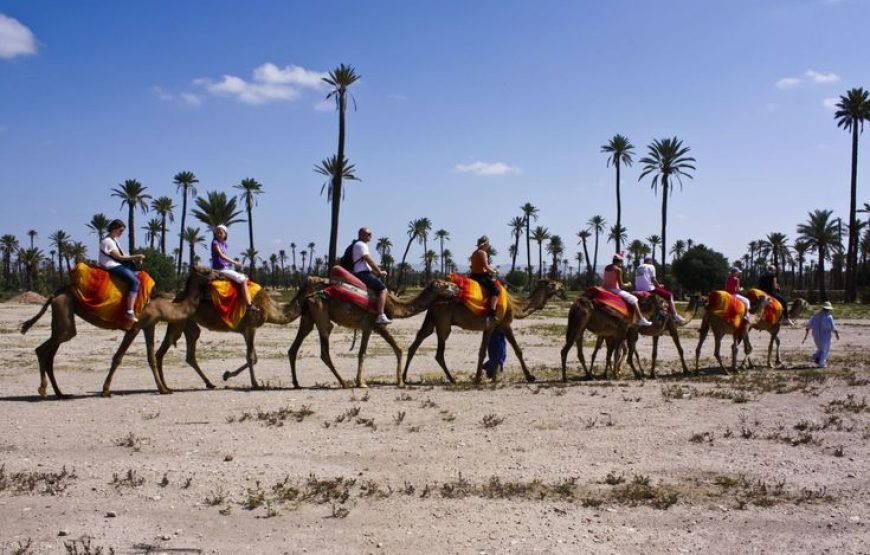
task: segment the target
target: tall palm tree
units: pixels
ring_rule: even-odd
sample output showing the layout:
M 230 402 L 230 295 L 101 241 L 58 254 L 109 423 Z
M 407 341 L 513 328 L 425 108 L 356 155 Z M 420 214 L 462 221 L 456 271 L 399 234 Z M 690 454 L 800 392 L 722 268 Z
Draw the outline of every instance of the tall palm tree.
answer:
M 162 228 L 162 223 L 160 218 L 151 218 L 146 225 L 141 228 L 146 232 L 145 240 L 149 242 L 149 247 L 154 250 L 155 247 L 155 243 L 161 232 Z
M 197 207 L 192 210 L 192 214 L 201 222 L 205 224 L 211 229 L 221 224 L 228 227 L 235 223 L 245 221 L 239 217 L 242 211 L 237 207 L 236 197 L 232 197 L 228 198 L 224 192 L 214 191 L 208 191 L 205 197 L 197 197 L 195 203 Z
M 595 215 L 587 221 L 587 225 L 594 234 L 594 252 L 592 264 L 592 270 L 590 273 L 590 280 L 597 268 L 597 263 L 599 243 L 599 238 L 600 234 L 606 231 L 606 221 L 601 215 Z
M 67 252 L 70 240 L 69 234 L 62 230 L 57 230 L 57 231 L 49 235 L 49 240 L 57 254 L 58 258 L 58 271 L 60 279 L 63 280 L 63 269 L 62 260 Z
M 86 226 L 98 234 L 99 242 L 103 239 L 106 234 L 110 220 L 104 213 L 98 213 L 93 215 L 90 221 Z
M 823 301 L 827 300 L 827 294 L 825 286 L 825 260 L 830 258 L 831 250 L 839 246 L 836 221 L 832 219 L 833 211 L 817 209 L 809 213 L 809 221 L 797 225 L 797 232 L 801 241 L 805 242 L 809 248 L 815 250 L 818 256 L 818 273 L 817 278 L 820 292 L 820 296 Z
M 311 268 L 312 264 L 315 260 L 315 248 L 316 246 L 314 242 L 309 242 L 307 246 L 308 248 L 309 257 L 308 274 L 311 274 Z
M 380 264 L 384 267 L 385 271 L 389 272 L 389 265 L 385 261 L 392 258 L 391 256 L 391 250 L 393 245 L 391 241 L 388 237 L 379 237 L 376 242 L 376 250 L 380 256 Z
M 452 256 L 452 252 L 448 249 L 444 249 L 442 257 L 444 270 L 446 274 L 448 274 L 456 271 L 454 262 Z
M 671 180 L 675 178 L 682 188 L 682 177 L 694 178 L 687 170 L 695 170 L 693 157 L 688 156 L 690 147 L 684 145 L 677 137 L 672 137 L 653 141 L 648 147 L 648 155 L 639 161 L 644 167 L 639 177 L 639 181 L 648 175 L 653 175 L 651 186 L 655 192 L 660 182 L 662 189 L 662 222 L 661 226 L 662 264 L 666 262 L 666 252 L 667 204 L 669 195 L 671 191 Z
M 184 240 L 189 244 L 189 257 L 188 268 L 193 268 L 196 261 L 195 249 L 197 245 L 205 246 L 206 242 L 206 237 L 204 236 L 199 228 L 187 227 L 182 235 Z
M 34 242 L 35 238 L 38 234 L 38 232 L 34 229 L 29 229 L 27 233 L 30 243 L 30 249 L 34 249 Z
M 538 244 L 539 256 L 538 275 L 538 279 L 542 279 L 543 275 L 542 256 L 543 242 L 550 238 L 549 230 L 545 227 L 541 226 L 537 226 L 532 232 L 532 239 Z
M 686 250 L 686 244 L 684 240 L 680 239 L 673 244 L 670 252 L 672 259 L 677 260 L 682 257 Z
M 798 265 L 798 275 L 796 289 L 803 289 L 804 285 L 803 272 L 804 265 L 806 262 L 806 256 L 811 247 L 805 240 L 799 239 L 794 241 L 794 243 L 792 248 L 795 254 L 795 258 Z
M 658 245 L 662 244 L 662 240 L 660 236 L 654 234 L 649 236 L 646 240 L 649 245 L 653 260 L 653 264 L 655 264 L 655 252 Z M 662 264 L 664 264 L 666 259 L 664 257 L 664 253 L 665 251 L 663 247 L 662 252 Z
M 421 218 L 409 222 L 407 232 L 409 239 L 399 267 L 399 274 L 395 286 L 397 290 L 400 287 L 406 266 L 406 260 L 411 244 L 416 240 L 421 243 L 423 235 L 431 228 L 431 223 L 428 218 Z
M 624 244 L 628 242 L 627 229 L 623 226 L 614 225 L 610 227 L 607 240 L 614 243 L 616 245 Z M 614 252 L 622 252 L 617 250 Z
M 292 271 L 295 272 L 297 271 L 296 258 L 296 246 L 297 246 L 295 242 L 291 242 L 290 245 L 291 249 L 292 267 Z
M 113 188 L 111 196 L 121 198 L 121 207 L 128 206 L 128 220 L 127 224 L 128 234 L 128 250 L 130 254 L 135 251 L 135 233 L 134 216 L 136 208 L 139 208 L 143 214 L 148 212 L 149 208 L 148 202 L 152 197 L 145 193 L 146 187 L 134 179 L 127 179 L 117 188 Z
M 427 268 L 431 268 L 432 264 L 437 260 L 439 260 L 439 256 L 438 253 L 431 249 L 429 250 L 425 250 L 423 256 L 424 264 Z
M 616 226 L 621 228 L 621 201 L 620 182 L 621 164 L 631 166 L 633 161 L 632 156 L 634 147 L 630 142 L 627 137 L 617 134 L 609 140 L 609 142 L 601 147 L 601 152 L 609 154 L 607 161 L 608 168 L 611 164 L 615 167 L 616 179 L 616 191 L 617 209 Z M 617 235 L 615 246 L 617 252 L 621 251 L 621 240 Z
M 160 252 L 165 255 L 166 253 L 166 226 L 167 218 L 170 222 L 174 222 L 174 214 L 173 212 L 175 208 L 174 202 L 171 197 L 166 196 L 162 196 L 152 200 L 151 209 L 159 216 L 161 224 L 160 233 Z
M 853 303 L 857 297 L 857 283 L 856 279 L 858 239 L 856 220 L 857 200 L 858 131 L 863 132 L 863 125 L 865 121 L 870 121 L 870 93 L 863 88 L 853 88 L 840 97 L 834 117 L 838 126 L 852 133 L 850 188 L 849 232 L 847 252 L 846 287 L 846 300 Z
M 362 77 L 356 73 L 353 67 L 341 63 L 339 67 L 329 72 L 327 77 L 322 78 L 332 89 L 326 98 L 333 98 L 336 104 L 336 108 L 339 114 L 339 127 L 337 153 L 334 159 L 343 162 L 345 161 L 345 142 L 346 126 L 345 121 L 347 105 L 348 88 Z M 335 263 L 339 225 L 340 203 L 342 199 L 342 181 L 345 176 L 343 171 L 336 171 L 331 174 L 332 179 L 331 194 L 332 206 L 331 215 L 330 238 L 328 256 L 328 263 L 330 267 Z
M 253 224 L 253 220 L 252 213 L 253 207 L 256 203 L 256 197 L 263 192 L 261 184 L 252 178 L 245 178 L 238 184 L 233 187 L 242 191 L 238 197 L 243 201 L 247 215 L 249 238 L 249 248 L 254 251 Z M 255 268 L 255 263 L 251 260 L 250 269 L 250 274 L 253 275 Z
M 440 271 L 441 275 L 445 275 L 444 250 L 444 241 L 450 239 L 450 235 L 448 231 L 442 228 L 435 232 L 435 236 L 439 241 L 439 251 Z
M 530 225 L 532 220 L 537 221 L 539 210 L 533 205 L 527 202 L 523 205 L 520 208 L 523 213 L 523 217 L 525 226 L 525 230 L 527 253 L 527 266 L 528 282 L 527 287 L 531 289 L 532 275 L 530 243 L 531 245 Z
M 305 273 L 305 264 L 308 253 L 304 249 L 300 251 L 300 255 L 302 262 L 301 268 L 300 269 L 300 273 Z
M 558 276 L 559 262 L 564 251 L 564 246 L 561 237 L 558 235 L 551 235 L 546 248 L 548 253 L 552 256 L 551 278 L 555 280 Z
M 11 279 L 12 264 L 11 262 L 13 253 L 17 252 L 19 248 L 19 242 L 15 235 L 9 234 L 4 234 L 0 239 L 0 250 L 2 252 L 4 283 L 8 286 Z
M 253 268 L 253 270 L 250 274 L 251 279 L 255 279 L 256 267 L 256 262 L 260 259 L 258 250 L 249 248 L 243 250 L 240 257 L 244 267 L 244 262 L 248 262 L 249 266 Z
M 287 255 L 285 249 L 279 249 L 278 256 L 278 260 L 280 263 L 282 285 L 286 285 L 283 280 L 285 280 L 286 276 L 285 270 L 285 266 L 287 259 Z
M 83 262 L 86 258 L 87 252 L 87 247 L 81 242 L 77 241 L 70 244 L 68 248 L 68 253 L 75 263 Z
M 768 247 L 768 252 L 772 259 L 772 263 L 779 268 L 784 270 L 784 265 L 786 260 L 790 253 L 788 245 L 788 239 L 785 234 L 778 232 L 770 232 L 767 236 L 763 243 Z
M 39 265 L 43 258 L 42 252 L 37 248 L 31 248 L 27 249 L 20 249 L 18 253 L 19 262 L 24 265 L 25 279 L 25 286 L 27 290 L 33 290 L 38 271 Z
M 593 276 L 593 267 L 589 257 L 587 242 L 592 235 L 592 234 L 588 229 L 584 229 L 577 232 L 577 235 L 583 248 L 583 255 L 585 256 L 587 268 L 586 272 L 587 274 L 587 284 L 591 284 Z M 582 263 L 582 257 L 578 256 L 578 263 Z M 579 265 L 578 267 L 578 273 L 579 271 Z
M 177 273 L 181 274 L 183 248 L 184 244 L 184 235 L 186 231 L 186 226 L 187 202 L 188 196 L 192 197 L 196 197 L 197 193 L 195 185 L 199 181 L 191 171 L 183 171 L 176 174 L 173 181 L 177 188 L 182 194 L 182 207 L 179 238 L 180 238 L 179 253 L 177 263 Z
M 516 260 L 519 250 L 519 241 L 525 229 L 525 222 L 523 217 L 518 216 L 513 218 L 512 218 L 508 225 L 511 229 L 511 235 L 514 239 L 515 242 L 510 252 L 511 257 L 512 257 L 511 272 L 514 272 L 516 268 Z
M 430 218 L 424 218 L 419 219 L 418 223 L 420 227 L 419 238 L 421 240 L 423 247 L 424 257 L 425 278 L 427 283 L 431 278 L 431 260 L 427 259 L 425 255 L 428 251 L 428 236 L 432 226 Z

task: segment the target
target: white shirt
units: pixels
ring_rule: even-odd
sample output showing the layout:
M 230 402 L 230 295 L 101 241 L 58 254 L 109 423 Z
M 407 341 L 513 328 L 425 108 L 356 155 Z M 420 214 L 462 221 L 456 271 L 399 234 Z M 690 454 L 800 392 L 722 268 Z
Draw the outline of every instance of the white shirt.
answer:
M 654 265 L 645 263 L 638 266 L 635 275 L 635 289 L 638 291 L 651 291 L 655 289 L 656 270 Z
M 108 254 L 112 251 L 116 249 L 119 253 L 124 254 L 120 247 L 112 237 L 107 236 L 100 241 L 99 258 L 98 262 L 101 267 L 107 270 L 109 270 L 115 267 L 121 266 L 122 265 Z
M 367 243 L 361 240 L 357 240 L 354 244 L 352 252 L 354 261 L 353 272 L 356 273 L 366 271 L 371 271 L 372 269 L 367 262 L 364 257 L 370 253 Z

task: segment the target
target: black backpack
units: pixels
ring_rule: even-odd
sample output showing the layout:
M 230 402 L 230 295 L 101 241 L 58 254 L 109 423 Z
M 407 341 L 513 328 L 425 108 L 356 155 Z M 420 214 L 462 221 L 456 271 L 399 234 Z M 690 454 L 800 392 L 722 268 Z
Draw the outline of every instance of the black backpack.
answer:
M 338 263 L 340 266 L 349 272 L 353 273 L 353 267 L 356 262 L 353 257 L 353 248 L 357 240 L 354 240 L 345 250 Z

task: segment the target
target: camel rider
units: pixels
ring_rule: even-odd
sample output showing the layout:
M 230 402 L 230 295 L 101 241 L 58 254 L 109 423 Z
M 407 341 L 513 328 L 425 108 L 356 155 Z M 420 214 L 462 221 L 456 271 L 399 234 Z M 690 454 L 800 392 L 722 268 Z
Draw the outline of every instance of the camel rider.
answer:
M 630 288 L 631 285 L 622 281 L 622 265 L 624 258 L 623 253 L 618 253 L 614 255 L 611 264 L 607 265 L 604 270 L 602 287 L 606 290 L 621 297 L 629 306 L 636 316 L 638 326 L 643 327 L 650 326 L 651 322 L 644 317 L 639 308 L 637 297 L 627 292 L 624 288 Z
M 655 268 L 652 257 L 645 257 L 643 263 L 638 266 L 635 272 L 635 291 L 651 292 L 666 300 L 669 304 L 669 311 L 676 323 L 681 325 L 686 322 L 681 315 L 677 312 L 672 293 L 667 289 L 657 280 Z
M 146 257 L 142 254 L 125 255 L 117 242 L 117 238 L 125 232 L 126 226 L 121 219 L 115 219 L 109 223 L 107 236 L 100 241 L 99 250 L 99 266 L 124 280 L 129 286 L 126 304 L 125 318 L 133 322 L 138 322 L 134 312 L 134 305 L 140 286 L 140 281 L 134 269 L 136 263 L 142 262 Z
M 788 312 L 788 306 L 785 298 L 781 293 L 780 285 L 778 279 L 779 273 L 776 265 L 769 265 L 766 271 L 759 279 L 758 285 L 760 289 L 770 296 L 778 300 L 782 306 L 782 321 L 788 325 L 795 326 L 794 322 L 790 318 Z
M 387 292 L 385 283 L 382 279 L 387 276 L 387 272 L 382 270 L 372 258 L 367 243 L 372 239 L 372 232 L 368 227 L 363 227 L 358 230 L 358 237 L 352 248 L 353 258 L 353 274 L 365 283 L 367 287 L 375 293 L 378 313 L 375 323 L 379 325 L 386 325 L 393 322 L 384 313 Z
M 734 266 L 730 268 L 729 275 L 726 280 L 725 291 L 737 298 L 745 307 L 745 311 L 743 317 L 747 324 L 747 325 L 752 324 L 752 316 L 750 312 L 750 302 L 748 298 L 740 294 L 742 290 L 740 279 L 742 272 L 739 267 Z
M 484 235 L 477 240 L 477 247 L 471 256 L 470 260 L 471 264 L 471 270 L 470 277 L 479 283 L 484 290 L 488 298 L 487 303 L 487 318 L 495 319 L 499 292 L 494 278 L 497 273 L 497 269 L 489 265 L 489 252 L 490 246 L 488 237 Z
M 250 310 L 254 312 L 258 311 L 259 307 L 254 306 L 247 287 L 248 277 L 243 273 L 233 270 L 233 266 L 241 268 L 242 264 L 240 260 L 233 259 L 227 255 L 228 248 L 227 244 L 228 230 L 227 226 L 220 224 L 215 227 L 213 232 L 214 236 L 211 245 L 211 267 L 221 276 L 237 284 L 238 288 L 241 292 L 246 306 L 246 310 Z

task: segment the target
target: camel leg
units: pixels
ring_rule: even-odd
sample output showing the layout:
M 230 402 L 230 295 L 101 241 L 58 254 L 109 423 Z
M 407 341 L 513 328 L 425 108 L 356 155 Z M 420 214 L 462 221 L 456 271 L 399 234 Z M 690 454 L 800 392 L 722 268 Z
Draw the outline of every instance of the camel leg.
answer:
M 670 330 L 670 334 L 672 338 L 679 355 L 684 375 L 688 374 L 689 370 L 686 362 L 684 356 L 684 351 L 682 347 L 680 342 L 678 329 L 674 325 Z M 653 359 L 653 366 L 655 363 L 655 359 Z
M 364 379 L 363 368 L 365 358 L 367 350 L 367 346 L 371 335 L 371 330 L 363 330 L 358 353 L 358 363 L 356 381 L 356 387 L 363 388 L 368 388 L 367 384 Z
M 342 388 L 346 388 L 350 385 L 342 379 L 334 365 L 331 359 L 329 341 L 329 337 L 332 327 L 328 320 L 325 324 L 319 320 L 315 320 L 315 323 L 318 329 L 318 333 L 320 338 L 321 352 L 321 359 L 328 367 L 334 375 L 341 385 Z
M 400 348 L 393 337 L 386 328 L 379 326 L 375 330 L 392 348 L 397 360 L 397 370 L 396 374 L 398 387 L 404 387 L 404 383 L 402 371 L 402 364 L 401 360 L 402 356 L 402 352 Z M 357 377 L 361 377 L 361 375 Z
M 51 336 L 35 350 L 37 355 L 40 369 L 40 384 L 38 391 L 41 398 L 45 398 L 47 393 L 46 388 L 46 376 L 51 383 L 55 395 L 59 400 L 69 397 L 62 393 L 55 379 L 53 365 L 56 354 L 61 344 L 70 340 L 75 337 L 77 333 L 74 312 L 68 307 L 61 307 L 59 302 L 52 302 L 52 313 Z
M 159 391 L 167 393 L 172 393 L 172 389 L 167 386 L 163 377 L 162 372 L 159 372 L 156 362 L 155 350 L 154 346 L 155 342 L 155 330 L 156 326 L 151 324 L 142 328 L 146 344 L 146 354 L 149 366 L 151 370 Z M 163 391 L 160 390 L 162 386 Z
M 695 372 L 698 372 L 699 368 L 699 359 L 701 350 L 705 339 L 710 327 L 709 323 L 709 319 L 705 316 L 702 320 L 701 325 L 699 331 L 699 336 L 695 354 Z
M 435 360 L 444 372 L 444 375 L 450 383 L 456 383 L 456 379 L 452 375 L 447 367 L 447 360 L 444 356 L 444 352 L 447 347 L 447 340 L 450 336 L 450 332 L 453 331 L 449 321 L 444 324 L 438 324 L 436 321 L 435 332 L 435 336 L 438 341 L 438 344 L 435 348 Z
M 297 380 L 296 367 L 296 360 L 299 349 L 303 341 L 312 330 L 314 325 L 312 318 L 307 313 L 302 316 L 300 321 L 300 325 L 295 338 L 288 351 L 288 357 L 291 368 L 291 374 L 293 387 L 297 389 L 300 387 Z M 342 388 L 347 387 L 342 382 Z M 340 382 L 343 381 L 339 378 Z
M 475 375 L 473 380 L 475 384 L 479 384 L 482 382 L 483 368 L 483 363 L 486 356 L 488 343 L 493 331 L 494 327 L 488 327 L 483 331 L 478 356 L 478 360 Z
M 745 352 L 744 364 L 740 367 L 745 367 L 751 369 L 755 367 L 755 366 L 751 359 L 751 355 L 753 351 L 753 348 L 750 341 L 748 330 L 746 334 L 745 334 L 743 339 L 744 343 L 744 354 Z
M 596 343 L 594 348 L 590 356 L 589 365 L 590 373 L 594 365 L 594 363 L 598 353 L 604 341 L 604 338 L 600 336 L 596 336 Z M 583 362 L 585 366 L 585 361 L 583 361 Z
M 636 379 L 643 379 L 644 377 L 643 369 L 640 365 L 640 361 L 636 346 L 637 344 L 638 334 L 636 330 L 633 334 L 629 331 L 629 335 L 625 338 L 625 346 L 627 349 L 627 361 Z M 636 358 L 639 366 L 635 366 L 634 361 Z
M 518 344 L 510 327 L 500 328 L 511 345 L 520 363 L 524 375 L 527 382 L 532 383 L 536 381 L 536 377 L 530 373 L 524 360 L 522 350 Z
M 435 329 L 433 312 L 431 310 L 426 313 L 423 324 L 417 333 L 414 340 L 408 350 L 405 366 L 402 377 L 402 383 L 406 382 L 409 368 L 412 360 L 418 348 L 426 338 L 432 334 Z M 444 365 L 442 365 L 451 383 L 455 383 Z
M 776 353 L 775 363 L 777 367 L 782 367 L 783 364 L 780 358 L 780 340 L 777 334 L 772 337 L 772 342 L 775 341 L 776 347 Z
M 196 356 L 196 348 L 198 340 L 201 334 L 201 328 L 192 320 L 187 320 L 183 327 L 173 331 L 173 336 L 172 343 L 175 343 L 182 333 L 185 335 L 186 353 L 186 361 L 188 365 L 192 367 L 203 381 L 205 385 L 208 389 L 213 389 L 216 387 L 207 377 L 199 365 Z M 161 376 L 165 384 L 165 379 L 163 375 L 162 363 L 159 367 Z M 227 376 L 224 374 L 223 380 L 227 381 Z M 166 336 L 169 337 L 169 331 Z
M 578 351 L 578 355 L 588 376 L 588 371 L 582 356 L 582 336 L 589 319 L 589 315 L 585 315 L 578 309 L 573 306 L 569 312 L 565 342 L 560 352 L 562 373 L 562 381 L 567 383 L 567 356 L 572 346 L 576 344 Z

